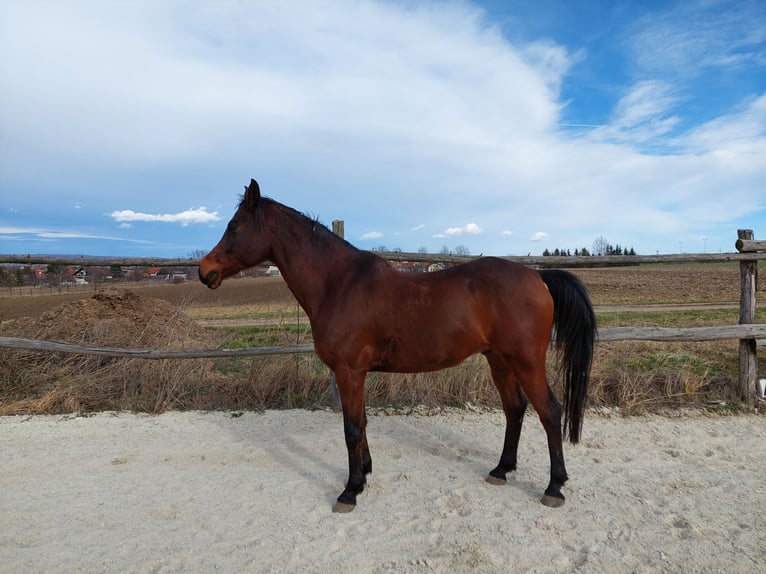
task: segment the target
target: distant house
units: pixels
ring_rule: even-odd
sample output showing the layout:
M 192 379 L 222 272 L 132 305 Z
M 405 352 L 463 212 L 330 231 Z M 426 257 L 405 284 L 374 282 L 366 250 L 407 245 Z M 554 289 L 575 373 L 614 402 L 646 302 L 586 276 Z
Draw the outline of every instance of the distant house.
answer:
M 153 267 L 145 271 L 143 275 L 145 279 L 151 279 L 153 280 L 164 279 L 167 277 L 162 277 L 160 273 L 162 271 L 162 267 Z
M 174 283 L 185 282 L 187 279 L 188 275 L 186 272 L 182 271 L 178 270 L 180 271 L 174 271 L 172 275 L 172 280 Z
M 78 285 L 83 285 L 87 284 L 87 273 L 84 267 L 79 266 L 77 267 L 69 267 L 67 270 L 67 274 L 74 283 Z
M 280 276 L 280 271 L 277 266 L 270 265 L 266 271 L 266 275 L 270 277 L 276 277 Z
M 48 265 L 33 265 L 31 267 L 35 275 L 35 278 L 38 280 L 44 279 L 48 271 Z

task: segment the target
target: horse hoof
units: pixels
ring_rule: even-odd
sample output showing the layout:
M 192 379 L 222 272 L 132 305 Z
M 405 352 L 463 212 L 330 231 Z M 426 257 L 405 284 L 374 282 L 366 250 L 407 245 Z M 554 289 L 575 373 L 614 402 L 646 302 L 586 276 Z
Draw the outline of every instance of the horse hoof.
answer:
M 507 479 L 503 478 L 496 477 L 490 474 L 486 478 L 486 482 L 490 484 L 498 486 L 502 486 L 507 484 Z
M 333 513 L 349 513 L 354 510 L 356 505 L 337 501 L 333 509 Z
M 541 499 L 541 503 L 547 507 L 556 508 L 563 506 L 566 500 L 562 497 L 556 497 L 548 495 L 544 495 Z

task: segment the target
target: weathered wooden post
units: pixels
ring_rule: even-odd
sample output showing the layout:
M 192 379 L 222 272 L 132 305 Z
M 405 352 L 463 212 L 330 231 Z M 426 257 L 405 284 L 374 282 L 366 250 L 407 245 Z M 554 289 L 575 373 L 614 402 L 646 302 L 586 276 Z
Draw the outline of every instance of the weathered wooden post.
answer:
M 330 396 L 331 408 L 337 412 L 341 410 L 341 403 L 334 373 L 331 370 Z M 332 232 L 344 239 L 344 220 L 332 220 Z
M 344 220 L 332 220 L 332 231 L 337 235 L 342 238 L 345 236 L 344 231 Z
M 747 402 L 751 402 L 757 383 L 757 340 L 752 339 L 741 339 L 739 343 L 739 395 L 740 399 Z M 755 324 L 757 278 L 758 260 L 742 260 L 740 264 L 741 286 L 739 324 Z M 753 245 L 753 230 L 738 230 L 738 239 L 735 245 L 739 251 L 757 251 L 757 246 Z

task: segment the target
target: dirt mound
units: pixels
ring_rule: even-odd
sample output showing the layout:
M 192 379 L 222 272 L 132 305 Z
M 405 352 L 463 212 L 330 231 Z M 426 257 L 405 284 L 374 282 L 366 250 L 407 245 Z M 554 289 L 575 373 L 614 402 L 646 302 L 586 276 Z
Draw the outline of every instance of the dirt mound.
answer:
M 40 317 L 20 319 L 4 330 L 10 336 L 62 341 L 73 343 L 132 348 L 150 347 L 155 348 L 187 348 L 205 343 L 205 331 L 192 320 L 183 314 L 181 309 L 165 300 L 140 296 L 128 289 L 105 289 L 97 292 L 88 299 L 64 303 L 44 313 Z
M 210 360 L 151 361 L 25 351 L 11 351 L 0 356 L 0 414 L 19 412 L 64 412 L 97 410 L 139 404 L 141 410 L 156 412 L 183 405 L 183 397 L 193 392 L 193 383 L 198 383 L 210 369 Z M 169 349 L 214 347 L 216 342 L 210 334 L 185 315 L 180 308 L 164 300 L 140 296 L 126 289 L 104 289 L 88 299 L 64 303 L 35 318 L 23 318 L 3 327 L 2 335 L 105 347 Z

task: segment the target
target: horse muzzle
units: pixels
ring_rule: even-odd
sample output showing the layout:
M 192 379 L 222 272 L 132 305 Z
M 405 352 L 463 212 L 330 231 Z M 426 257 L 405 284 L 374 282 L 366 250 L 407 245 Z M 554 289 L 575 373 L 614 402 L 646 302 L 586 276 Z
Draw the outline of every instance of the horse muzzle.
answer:
M 219 272 L 215 271 L 210 271 L 204 276 L 201 267 L 198 271 L 199 278 L 202 283 L 211 289 L 215 289 L 220 286 L 222 280 Z

